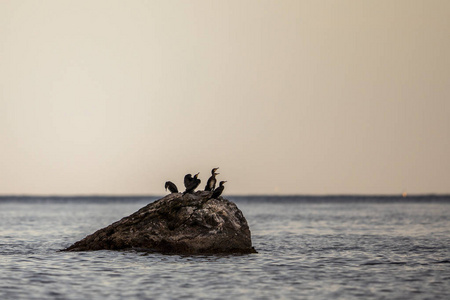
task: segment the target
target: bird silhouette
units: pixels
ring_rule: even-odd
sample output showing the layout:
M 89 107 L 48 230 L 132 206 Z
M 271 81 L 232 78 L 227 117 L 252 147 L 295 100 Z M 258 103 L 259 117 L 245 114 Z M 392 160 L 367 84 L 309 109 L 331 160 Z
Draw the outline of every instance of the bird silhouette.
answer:
M 198 187 L 201 182 L 202 181 L 198 178 L 199 172 L 192 177 L 191 174 L 187 174 L 184 179 L 184 181 L 186 189 L 184 193 L 191 193 Z
M 167 181 L 166 183 L 165 181 L 165 190 L 170 189 L 168 190 L 172 193 L 178 193 L 178 189 L 176 185 L 172 182 L 171 181 Z
M 224 183 L 228 182 L 226 181 L 221 181 L 218 188 L 214 190 L 211 196 L 211 198 L 215 198 L 219 197 L 222 193 L 224 189 Z
M 204 190 L 207 191 L 214 191 L 216 183 L 216 180 L 215 175 L 221 174 L 219 173 L 214 173 L 220 168 L 213 168 L 211 172 L 212 175 L 208 180 Z

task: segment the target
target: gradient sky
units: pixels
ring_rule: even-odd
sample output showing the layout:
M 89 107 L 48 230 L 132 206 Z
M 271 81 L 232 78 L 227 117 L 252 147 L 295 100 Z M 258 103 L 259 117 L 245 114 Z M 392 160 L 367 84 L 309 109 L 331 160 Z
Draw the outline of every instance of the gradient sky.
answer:
M 181 190 L 184 174 L 200 172 L 203 189 L 212 167 L 220 167 L 218 179 L 227 181 L 225 194 L 364 194 L 450 193 L 450 1 L 417 0 L 358 1 L 73 1 L 0 1 L 0 194 L 164 194 L 164 181 L 173 180 Z

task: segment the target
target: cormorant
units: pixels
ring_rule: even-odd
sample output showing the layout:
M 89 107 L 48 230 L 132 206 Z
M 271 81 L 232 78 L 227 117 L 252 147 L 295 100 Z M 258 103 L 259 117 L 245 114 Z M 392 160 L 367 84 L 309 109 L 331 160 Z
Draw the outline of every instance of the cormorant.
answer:
M 198 186 L 201 182 L 200 178 L 199 180 L 198 177 L 199 173 L 198 173 L 196 174 L 195 174 L 193 178 L 192 178 L 190 174 L 187 174 L 185 177 L 185 183 L 186 189 L 184 193 L 192 193 Z
M 211 172 L 212 175 L 208 180 L 204 190 L 207 191 L 214 191 L 216 183 L 216 180 L 215 175 L 217 175 L 220 173 L 214 173 L 220 168 L 213 168 Z
M 193 179 L 192 175 L 191 174 L 187 174 L 186 176 L 185 174 L 184 180 L 184 184 L 187 189 L 188 187 L 192 181 Z
M 170 192 L 173 193 L 178 193 L 178 191 L 177 187 L 173 182 L 169 181 L 168 180 L 165 184 L 165 189 L 167 190 L 168 188 Z
M 211 198 L 215 198 L 219 197 L 222 193 L 224 189 L 224 188 L 223 184 L 227 182 L 228 181 L 222 181 L 219 183 L 219 187 L 216 189 L 214 191 L 211 196 Z

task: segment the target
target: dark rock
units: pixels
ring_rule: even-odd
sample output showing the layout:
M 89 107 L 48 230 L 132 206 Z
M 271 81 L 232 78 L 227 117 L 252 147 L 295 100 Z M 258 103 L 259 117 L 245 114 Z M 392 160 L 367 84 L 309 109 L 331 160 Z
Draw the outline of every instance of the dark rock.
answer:
M 133 249 L 140 251 L 152 251 L 164 253 L 189 254 L 207 254 L 256 253 L 251 242 L 251 234 L 246 219 L 234 203 L 220 197 L 216 199 L 209 199 L 211 192 L 199 191 L 193 194 L 172 193 L 142 208 L 133 214 L 97 231 L 62 251 L 116 250 Z

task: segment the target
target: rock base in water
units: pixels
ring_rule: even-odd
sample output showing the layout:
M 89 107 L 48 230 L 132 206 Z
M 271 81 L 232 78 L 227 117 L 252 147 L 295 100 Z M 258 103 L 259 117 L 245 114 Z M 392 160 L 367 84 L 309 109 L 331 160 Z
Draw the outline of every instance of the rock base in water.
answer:
M 211 192 L 199 191 L 193 194 L 172 193 L 146 206 L 131 215 L 96 232 L 77 242 L 63 251 L 123 250 L 130 249 L 141 251 L 151 251 L 164 253 L 185 254 L 209 254 L 256 253 L 251 242 L 251 234 L 246 219 L 234 203 L 221 197 L 217 199 L 209 199 Z

